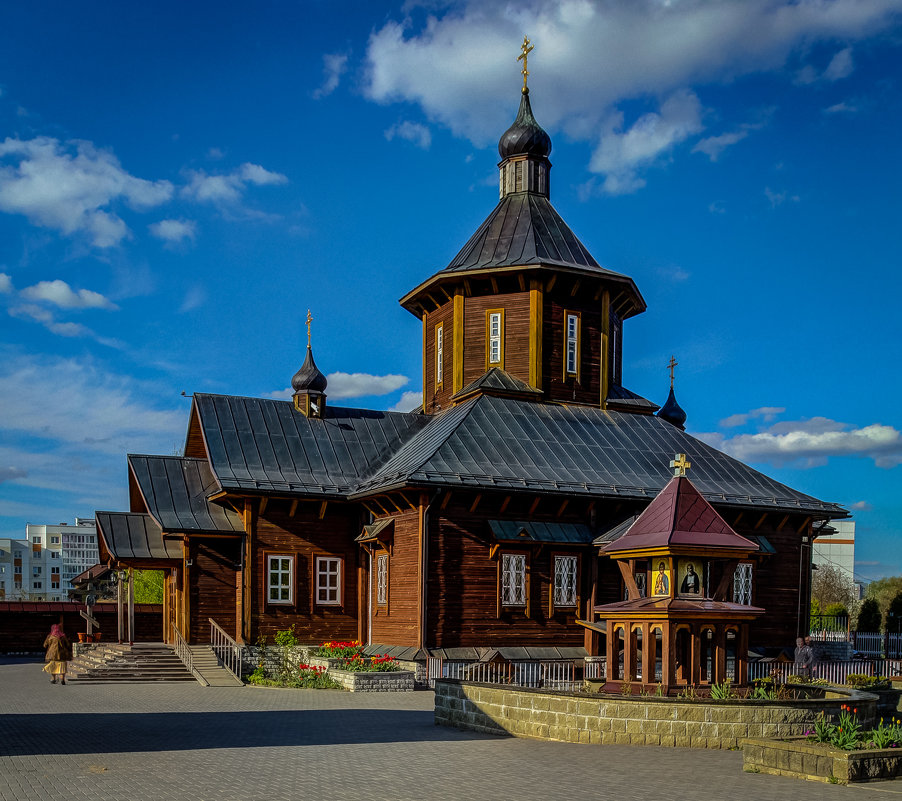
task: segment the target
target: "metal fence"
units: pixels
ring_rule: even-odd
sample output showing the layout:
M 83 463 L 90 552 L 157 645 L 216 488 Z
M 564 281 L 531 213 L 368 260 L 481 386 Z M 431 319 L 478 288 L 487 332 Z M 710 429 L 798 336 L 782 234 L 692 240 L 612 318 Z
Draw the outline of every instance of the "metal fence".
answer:
M 899 675 L 902 671 L 902 659 L 876 659 L 874 660 L 857 660 L 826 662 L 817 662 L 812 666 L 811 679 L 823 679 L 833 684 L 845 684 L 849 674 L 859 674 L 884 677 Z M 748 663 L 748 681 L 773 677 L 784 683 L 792 676 L 802 675 L 802 665 L 790 662 L 770 662 L 754 661 Z
M 582 688 L 583 682 L 574 678 L 574 664 L 573 660 L 490 662 L 465 662 L 432 657 L 427 660 L 427 680 L 430 687 L 434 687 L 436 678 L 450 678 L 484 683 L 503 684 L 514 686 L 563 690 L 574 690 Z
M 902 659 L 902 634 L 896 633 L 883 634 L 878 632 L 857 632 L 853 631 L 850 635 L 850 641 L 854 649 L 860 653 L 872 657 L 884 657 L 890 659 Z

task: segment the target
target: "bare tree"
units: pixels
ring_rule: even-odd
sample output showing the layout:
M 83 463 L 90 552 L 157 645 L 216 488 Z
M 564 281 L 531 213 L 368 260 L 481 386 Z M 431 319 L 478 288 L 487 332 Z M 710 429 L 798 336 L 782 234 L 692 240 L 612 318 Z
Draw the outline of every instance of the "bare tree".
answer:
M 831 566 L 824 566 L 819 568 L 813 573 L 811 595 L 813 600 L 817 600 L 821 612 L 826 612 L 827 608 L 836 605 L 841 604 L 847 612 L 852 612 L 856 602 L 856 596 L 854 584 L 841 570 Z

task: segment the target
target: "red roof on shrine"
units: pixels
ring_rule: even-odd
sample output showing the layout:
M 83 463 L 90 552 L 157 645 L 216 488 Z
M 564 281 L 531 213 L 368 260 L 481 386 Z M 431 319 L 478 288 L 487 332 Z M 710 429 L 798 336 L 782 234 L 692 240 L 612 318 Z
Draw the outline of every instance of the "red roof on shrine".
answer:
M 673 546 L 758 551 L 759 545 L 737 534 L 699 492 L 688 478 L 680 476 L 672 479 L 636 520 L 623 536 L 601 549 L 606 554 L 640 549 L 661 548 Z

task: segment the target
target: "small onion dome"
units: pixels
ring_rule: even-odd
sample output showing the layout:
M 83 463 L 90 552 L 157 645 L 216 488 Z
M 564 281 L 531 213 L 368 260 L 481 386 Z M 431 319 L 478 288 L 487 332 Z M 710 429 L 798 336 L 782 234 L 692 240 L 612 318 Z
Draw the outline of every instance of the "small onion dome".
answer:
M 315 364 L 312 354 L 312 348 L 308 345 L 305 361 L 302 366 L 293 377 L 291 382 L 293 389 L 297 392 L 316 392 L 320 393 L 324 392 L 327 386 L 327 381 L 326 376 L 319 371 Z
M 687 414 L 679 405 L 676 400 L 674 393 L 673 388 L 671 387 L 667 401 L 661 409 L 657 412 L 657 416 L 669 423 L 683 430 L 687 418 Z
M 520 155 L 527 155 L 548 158 L 552 147 L 550 137 L 545 130 L 541 128 L 534 118 L 529 99 L 528 91 L 524 89 L 518 114 L 513 124 L 501 137 L 498 148 L 501 160 Z

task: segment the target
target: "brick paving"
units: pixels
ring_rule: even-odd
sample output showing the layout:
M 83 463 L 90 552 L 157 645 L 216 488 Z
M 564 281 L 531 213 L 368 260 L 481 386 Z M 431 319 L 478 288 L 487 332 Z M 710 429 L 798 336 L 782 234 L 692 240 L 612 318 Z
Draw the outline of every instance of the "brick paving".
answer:
M 51 685 L 37 662 L 0 659 L 0 801 L 99 799 L 106 801 L 160 801 L 164 799 L 278 801 L 293 799 L 398 799 L 402 801 L 492 799 L 588 799 L 729 801 L 812 801 L 890 799 L 902 796 L 902 780 L 848 788 L 742 772 L 740 753 L 644 747 L 588 746 L 487 736 L 434 726 L 431 693 L 359 694 L 331 691 L 201 687 L 193 684 Z

